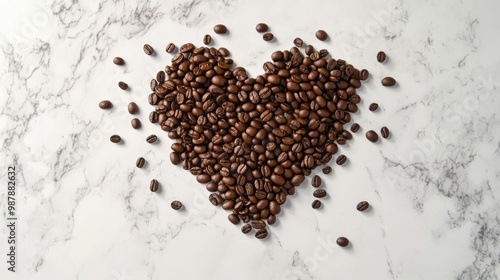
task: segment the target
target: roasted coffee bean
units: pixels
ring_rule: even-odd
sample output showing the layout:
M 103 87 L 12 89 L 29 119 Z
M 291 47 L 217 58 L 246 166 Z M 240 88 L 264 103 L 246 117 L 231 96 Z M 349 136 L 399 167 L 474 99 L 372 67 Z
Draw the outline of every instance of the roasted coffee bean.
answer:
M 321 41 L 325 41 L 328 37 L 328 34 L 323 30 L 318 30 L 315 34 L 316 38 Z
M 369 106 L 369 110 L 372 111 L 376 111 L 379 107 L 377 103 L 371 103 Z
M 244 224 L 246 225 L 243 225 L 241 229 L 242 233 L 247 234 L 250 232 L 251 232 L 252 228 L 252 226 L 248 224 Z
M 268 231 L 265 229 L 261 229 L 256 232 L 255 237 L 258 239 L 263 239 L 267 237 L 268 235 Z
M 205 35 L 204 35 L 203 39 L 203 43 L 206 45 L 210 45 L 212 41 L 212 37 L 208 34 L 207 34 Z
M 159 117 L 157 112 L 156 111 L 152 111 L 149 115 L 149 121 L 152 123 L 157 123 L 158 121 L 158 117 Z
M 142 157 L 141 157 L 137 159 L 136 162 L 136 167 L 140 168 L 144 167 L 145 163 L 145 159 Z
M 265 41 L 269 41 L 273 40 L 274 36 L 272 33 L 267 33 L 263 34 L 263 40 Z
M 167 53 L 173 53 L 176 47 L 175 44 L 171 43 L 169 43 L 166 47 L 166 49 L 165 49 Z
M 390 77 L 386 77 L 384 78 L 383 78 L 381 82 L 383 86 L 390 87 L 396 85 L 396 80 L 394 78 Z
M 130 102 L 128 105 L 128 111 L 130 114 L 134 114 L 138 112 L 139 111 L 139 107 L 138 106 L 135 102 Z
M 111 102 L 107 100 L 104 100 L 99 103 L 99 107 L 102 109 L 109 109 L 113 107 L 112 103 Z
M 388 128 L 384 126 L 383 128 L 382 126 L 381 133 L 382 137 L 384 138 L 388 138 L 390 134 L 390 132 Z
M 311 45 L 307 45 L 305 49 L 306 56 L 307 55 L 311 55 L 315 50 L 313 46 Z
M 358 203 L 356 209 L 359 211 L 364 211 L 368 209 L 369 205 L 370 204 L 366 201 L 362 201 Z
M 175 210 L 177 210 L 181 209 L 183 205 L 180 201 L 176 200 L 175 200 L 171 202 L 171 208 Z
M 317 200 L 314 200 L 312 203 L 312 208 L 314 209 L 318 209 L 320 208 L 322 204 L 321 201 Z
M 154 51 L 153 47 L 147 44 L 146 43 L 143 47 L 143 49 L 144 53 L 148 55 L 152 55 Z
M 125 63 L 126 62 L 122 59 L 124 58 L 119 57 L 115 57 L 113 60 L 113 63 L 117 65 L 124 65 Z
M 222 24 L 218 24 L 213 27 L 213 31 L 217 34 L 224 34 L 228 32 L 226 31 L 228 31 L 226 26 Z
M 345 247 L 349 245 L 349 240 L 347 238 L 343 237 L 339 237 L 336 241 L 337 245 L 341 247 Z
M 381 51 L 377 53 L 377 61 L 381 63 L 385 61 L 386 60 L 386 56 L 385 52 Z
M 253 220 L 251 224 L 254 229 L 264 229 L 266 227 L 266 223 L 264 221 L 260 220 Z
M 141 123 L 139 119 L 135 118 L 131 120 L 131 126 L 135 129 L 137 129 L 141 127 Z
M 222 199 L 219 194 L 212 193 L 211 195 L 210 193 L 209 200 L 214 206 L 218 206 L 222 200 Z
M 234 214 L 230 214 L 228 215 L 228 219 L 231 223 L 235 224 L 235 225 L 240 223 L 240 219 L 239 218 L 236 214 L 232 213 Z
M 302 47 L 303 45 L 303 40 L 301 38 L 297 37 L 298 38 L 295 38 L 293 42 L 296 47 Z
M 181 45 L 179 49 L 180 52 L 183 53 L 188 53 L 190 52 L 195 48 L 193 44 L 191 43 L 188 43 Z
M 127 90 L 128 88 L 128 84 L 122 81 L 121 80 L 118 84 L 119 88 L 123 90 Z
M 322 189 L 318 189 L 313 192 L 313 196 L 317 198 L 322 198 L 326 196 L 327 194 L 326 190 Z
M 365 135 L 368 140 L 375 143 L 376 142 L 377 142 L 379 138 L 376 132 L 372 130 L 368 130 L 370 131 L 367 131 Z
M 368 79 L 369 75 L 369 71 L 365 69 L 362 69 L 360 72 L 360 80 L 364 81 L 364 80 Z
M 343 155 L 341 155 L 336 159 L 336 163 L 339 165 L 342 165 L 346 163 L 347 159 L 347 157 L 346 156 L 342 154 Z
M 260 33 L 267 32 L 269 29 L 268 25 L 264 23 L 258 23 L 256 26 L 256 31 Z
M 359 131 L 360 127 L 361 126 L 357 123 L 353 123 L 350 128 L 350 129 L 353 133 L 357 133 L 355 132 Z
M 158 138 L 157 137 L 155 134 L 151 134 L 153 135 L 149 135 L 146 139 L 147 142 L 151 144 L 156 142 Z
M 312 180 L 311 183 L 312 186 L 316 188 L 321 186 L 322 182 L 321 176 L 320 178 L 318 175 L 315 175 Z
M 152 179 L 154 180 L 151 180 L 150 184 L 150 188 L 151 192 L 156 192 L 158 190 L 159 186 L 159 184 L 157 180 L 156 179 Z
M 328 166 L 327 166 L 323 168 L 322 171 L 324 174 L 330 174 L 332 171 L 332 167 Z
M 113 143 L 119 143 L 121 142 L 121 138 L 120 136 L 115 134 L 116 135 L 112 135 L 110 138 L 110 141 Z

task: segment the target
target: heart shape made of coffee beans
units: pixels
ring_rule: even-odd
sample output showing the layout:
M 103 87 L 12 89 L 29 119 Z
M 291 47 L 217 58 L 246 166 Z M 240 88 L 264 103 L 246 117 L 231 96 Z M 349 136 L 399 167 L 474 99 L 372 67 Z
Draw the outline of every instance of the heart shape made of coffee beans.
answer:
M 198 182 L 206 185 L 211 203 L 231 212 L 228 219 L 234 224 L 251 222 L 254 228 L 261 230 L 268 224 L 274 224 L 288 195 L 293 195 L 296 189 L 315 167 L 328 163 L 341 145 L 353 137 L 343 126 L 351 121 L 351 113 L 357 112 L 360 97 L 355 91 L 368 76 L 368 70 L 359 70 L 342 59 L 330 58 L 327 50 L 314 51 L 305 56 L 296 46 L 289 50 L 275 52 L 271 55 L 272 61 L 265 62 L 263 66 L 265 73 L 251 79 L 243 67 L 233 67 L 233 60 L 229 58 L 229 51 L 224 48 L 195 47 L 191 42 L 180 46 L 180 52 L 173 57 L 171 63 L 151 81 L 151 88 L 154 92 L 149 95 L 149 104 L 156 106 L 149 116 L 150 122 L 158 124 L 175 142 L 171 147 L 170 161 L 176 165 L 182 163 L 182 167 L 195 175 Z

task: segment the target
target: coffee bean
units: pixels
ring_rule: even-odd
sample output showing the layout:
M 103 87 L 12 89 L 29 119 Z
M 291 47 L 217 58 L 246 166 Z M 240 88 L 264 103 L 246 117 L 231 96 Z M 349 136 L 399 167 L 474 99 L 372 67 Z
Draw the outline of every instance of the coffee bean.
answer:
M 368 209 L 369 205 L 370 204 L 366 201 L 362 201 L 358 203 L 356 209 L 359 211 L 364 211 Z
M 263 239 L 267 237 L 268 235 L 268 231 L 265 229 L 261 229 L 256 232 L 255 237 L 258 239 Z
M 365 69 L 362 69 L 360 72 L 360 80 L 364 81 L 364 80 L 368 79 L 369 75 L 369 71 Z
M 253 220 L 251 224 L 254 229 L 264 229 L 266 227 L 266 223 L 264 221 L 260 220 Z
M 318 30 L 315 34 L 316 38 L 321 41 L 325 41 L 328 37 L 328 34 L 323 30 Z
M 367 131 L 365 135 L 366 135 L 366 138 L 370 141 L 375 143 L 376 142 L 377 142 L 379 137 L 378 136 L 376 132 L 372 130 L 368 130 L 370 131 Z
M 228 215 L 228 219 L 231 223 L 235 224 L 235 225 L 240 223 L 240 219 L 239 218 L 236 214 L 232 213 L 234 214 L 230 214 Z
M 149 121 L 152 123 L 157 123 L 158 121 L 158 117 L 159 117 L 157 112 L 156 111 L 152 111 L 149 115 Z
M 385 61 L 386 60 L 386 56 L 385 52 L 381 51 L 377 53 L 377 61 L 381 63 Z
M 222 24 L 218 24 L 213 27 L 213 31 L 217 34 L 224 34 L 228 32 L 226 31 L 228 31 L 226 26 Z
M 321 186 L 322 182 L 321 176 L 320 178 L 318 175 L 315 175 L 312 180 L 311 183 L 312 186 L 316 188 L 320 186 Z
M 151 144 L 156 142 L 158 138 L 157 137 L 155 134 L 151 134 L 153 135 L 149 135 L 146 139 L 147 142 Z
M 195 48 L 193 44 L 191 43 L 187 43 L 182 45 L 181 45 L 179 49 L 180 52 L 183 53 L 188 53 L 193 52 L 191 51 Z
M 119 88 L 123 90 L 127 90 L 128 88 L 128 84 L 122 81 L 121 80 L 118 84 Z
M 152 55 L 154 51 L 153 47 L 147 44 L 146 43 L 143 47 L 143 49 L 144 53 L 148 55 Z
M 295 38 L 293 42 L 296 47 L 302 47 L 303 45 L 303 40 L 301 38 L 297 37 L 298 38 Z
M 113 60 L 113 63 L 117 65 L 124 65 L 125 63 L 126 62 L 122 59 L 124 58 L 119 57 L 115 57 Z
M 350 129 L 353 133 L 357 133 L 355 132 L 359 131 L 360 127 L 361 126 L 357 123 L 353 123 L 350 128 Z
M 343 155 L 341 155 L 336 159 L 336 163 L 339 165 L 342 165 L 346 163 L 347 159 L 347 157 L 346 156 L 342 154 Z
M 214 206 L 218 206 L 222 200 L 222 198 L 217 194 L 213 193 L 209 196 L 209 200 Z
M 177 210 L 181 209 L 183 205 L 180 201 L 176 200 L 175 200 L 171 202 L 171 208 L 175 210 Z
M 328 166 L 327 166 L 323 168 L 322 171 L 324 174 L 330 174 L 332 171 L 332 167 Z
M 112 135 L 110 138 L 110 141 L 113 143 L 119 143 L 121 142 L 121 138 L 120 136 L 115 134 L 116 135 Z
M 166 49 L 165 49 L 167 53 L 173 53 L 176 47 L 175 44 L 171 43 L 169 43 L 166 47 Z
M 131 126 L 135 129 L 137 129 L 141 127 L 141 123 L 139 119 L 135 118 L 131 120 Z
M 377 103 L 371 103 L 369 106 L 369 110 L 372 111 L 376 111 L 379 107 Z
M 388 128 L 384 126 L 383 128 L 382 126 L 381 133 L 382 137 L 384 138 L 388 138 L 390 134 L 390 132 Z
M 273 40 L 274 36 L 272 33 L 267 33 L 263 34 L 263 40 L 265 41 L 269 41 Z
M 212 37 L 208 34 L 207 34 L 205 35 L 204 35 L 203 39 L 203 43 L 206 45 L 210 45 L 212 41 Z
M 267 32 L 269 29 L 268 25 L 264 23 L 258 23 L 256 26 L 256 31 L 260 33 Z
M 325 197 L 327 194 L 326 190 L 322 189 L 318 189 L 314 191 L 313 194 L 314 197 L 321 198 Z
M 159 186 L 159 184 L 157 180 L 156 179 L 152 179 L 154 180 L 151 180 L 150 184 L 150 188 L 151 192 L 156 192 L 158 190 Z
M 312 203 L 312 208 L 314 209 L 318 209 L 320 208 L 322 204 L 321 201 L 317 200 L 314 200 Z
M 130 114 L 134 114 L 138 112 L 139 108 L 138 105 L 134 102 L 130 102 L 128 105 L 128 111 Z
M 252 226 L 248 224 L 244 224 L 246 225 L 243 225 L 241 229 L 242 233 L 247 234 L 250 232 L 251 232 L 252 228 Z
M 390 87 L 390 86 L 394 86 L 396 84 L 396 80 L 394 78 L 390 77 L 386 77 L 384 78 L 383 78 L 381 82 L 383 86 Z
M 107 100 L 104 100 L 99 103 L 99 107 L 102 109 L 109 109 L 113 107 L 112 103 L 111 102 Z
M 349 240 L 347 238 L 343 237 L 339 237 L 336 241 L 337 245 L 341 247 L 345 247 L 349 245 Z
M 307 55 L 311 55 L 315 50 L 313 46 L 311 45 L 307 45 L 305 49 L 306 56 Z
M 137 159 L 136 162 L 136 167 L 140 168 L 144 167 L 145 163 L 145 159 L 142 157 L 141 157 Z

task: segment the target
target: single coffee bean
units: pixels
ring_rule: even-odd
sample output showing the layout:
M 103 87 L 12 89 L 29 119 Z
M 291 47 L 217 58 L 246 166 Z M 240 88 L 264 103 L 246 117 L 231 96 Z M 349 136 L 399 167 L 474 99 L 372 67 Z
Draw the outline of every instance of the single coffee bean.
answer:
M 212 37 L 208 34 L 207 34 L 205 35 L 204 35 L 203 39 L 203 43 L 206 45 L 210 45 L 212 41 Z
M 349 245 L 349 240 L 347 238 L 343 237 L 339 237 L 336 241 L 337 245 L 341 247 L 345 247 Z
M 159 184 L 157 180 L 156 179 L 152 179 L 154 180 L 151 180 L 150 184 L 150 188 L 151 192 L 156 192 L 158 190 L 159 186 Z
M 354 133 L 355 133 L 360 129 L 360 125 L 357 123 L 353 123 L 350 128 L 350 130 Z
M 253 228 L 258 229 L 262 229 L 266 227 L 266 223 L 262 220 L 253 220 L 252 223 L 251 222 Z
M 144 53 L 148 55 L 152 55 L 154 51 L 153 47 L 147 44 L 146 43 L 143 47 L 143 49 Z
M 158 121 L 159 116 L 157 112 L 156 111 L 152 111 L 149 115 L 149 121 L 152 123 L 157 123 Z
M 222 24 L 218 24 L 213 27 L 213 31 L 217 34 L 223 34 L 227 33 L 228 30 L 226 26 Z
M 135 129 L 137 129 L 141 127 L 141 123 L 139 119 L 135 118 L 131 120 L 131 126 Z
M 362 201 L 358 203 L 356 209 L 359 211 L 364 211 L 368 209 L 369 205 L 370 204 L 366 201 Z
M 267 237 L 268 235 L 268 231 L 265 229 L 261 229 L 256 232 L 255 237 L 258 239 L 263 239 Z
M 119 88 L 123 90 L 127 90 L 128 88 L 128 84 L 122 81 L 121 80 L 118 84 Z
M 115 134 L 116 135 L 112 135 L 110 138 L 110 141 L 114 143 L 118 143 L 121 142 L 121 138 L 120 136 Z
M 126 62 L 122 59 L 124 58 L 119 57 L 115 57 L 113 60 L 113 63 L 117 65 L 124 65 L 125 63 Z
M 314 209 L 318 209 L 320 208 L 322 204 L 321 201 L 317 200 L 314 200 L 312 203 L 312 208 Z
M 175 200 L 171 202 L 171 208 L 175 210 L 177 210 L 181 209 L 183 205 L 180 201 L 176 200 Z
M 385 61 L 386 60 L 386 56 L 385 52 L 381 51 L 377 53 L 377 61 L 381 63 Z
M 328 37 L 328 34 L 323 30 L 318 30 L 315 34 L 316 38 L 321 41 L 325 41 Z
M 232 223 L 236 225 L 236 224 L 240 223 L 240 219 L 239 218 L 237 215 L 233 213 L 234 214 L 229 214 L 228 216 L 228 220 Z
M 248 224 L 244 224 L 246 225 L 243 225 L 241 229 L 242 233 L 247 234 L 250 232 L 251 232 L 252 228 L 252 226 Z
M 144 167 L 145 163 L 145 159 L 142 157 L 141 157 L 137 159 L 136 162 L 136 167 L 140 168 Z
M 371 103 L 369 106 L 369 110 L 372 111 L 376 111 L 379 107 L 377 103 Z
M 167 53 L 173 53 L 176 47 L 175 44 L 171 43 L 169 43 L 166 47 L 166 49 L 165 49 Z
M 151 144 L 156 142 L 158 138 L 157 137 L 155 134 L 151 134 L 153 135 L 149 135 L 146 139 L 147 142 Z
M 324 174 L 330 174 L 332 171 L 332 167 L 328 166 L 327 166 L 323 168 L 322 171 Z
M 369 71 L 365 69 L 362 69 L 360 73 L 360 80 L 364 80 L 363 81 L 367 79 L 368 79 L 369 75 Z
M 263 40 L 265 41 L 269 41 L 273 40 L 274 36 L 272 33 L 267 33 L 263 34 Z
M 209 200 L 214 206 L 218 206 L 222 201 L 222 199 L 219 194 L 213 193 L 209 196 Z
M 307 45 L 305 49 L 305 51 L 306 55 L 310 55 L 315 51 L 314 46 L 310 45 Z
M 320 178 L 318 175 L 315 175 L 312 180 L 311 183 L 312 186 L 316 188 L 320 186 L 321 186 L 322 182 L 321 176 Z
M 313 196 L 317 198 L 322 198 L 326 196 L 327 194 L 326 190 L 322 189 L 318 189 L 313 192 Z
M 346 163 L 347 159 L 347 157 L 346 156 L 342 154 L 343 155 L 341 155 L 336 159 L 336 163 L 339 165 L 342 165 Z
M 394 86 L 396 84 L 396 80 L 394 78 L 390 77 L 386 77 L 384 78 L 383 78 L 381 82 L 383 86 L 390 87 L 390 86 Z
M 384 126 L 381 130 L 381 134 L 383 138 L 388 138 L 390 134 L 390 132 L 388 128 Z
M 296 47 L 302 47 L 303 45 L 303 40 L 301 38 L 297 37 L 298 38 L 295 38 L 293 42 Z
M 267 32 L 269 29 L 268 25 L 264 23 L 258 23 L 256 26 L 256 31 L 260 33 Z
M 112 104 L 109 100 L 104 100 L 99 103 L 99 107 L 102 109 L 108 109 L 112 108 L 113 105 Z
M 376 132 L 372 130 L 368 130 L 370 131 L 367 131 L 365 135 L 368 140 L 375 143 L 376 142 L 377 142 L 379 138 Z
M 138 105 L 134 102 L 130 102 L 128 105 L 128 111 L 130 114 L 134 114 L 138 112 L 139 108 Z

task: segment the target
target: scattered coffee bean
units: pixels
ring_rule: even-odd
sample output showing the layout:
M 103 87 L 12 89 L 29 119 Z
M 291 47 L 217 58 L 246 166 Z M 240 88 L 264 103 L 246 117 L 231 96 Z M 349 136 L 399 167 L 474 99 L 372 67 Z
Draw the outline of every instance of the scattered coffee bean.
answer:
M 336 163 L 339 165 L 342 165 L 346 163 L 347 159 L 347 157 L 346 156 L 342 154 L 343 155 L 341 155 L 336 159 Z
M 213 31 L 217 34 L 223 34 L 227 33 L 228 30 L 226 26 L 222 24 L 218 24 L 213 27 Z
M 258 239 L 263 239 L 267 237 L 268 235 L 268 231 L 265 229 L 261 229 L 256 232 L 255 237 Z
M 296 47 L 302 47 L 303 45 L 303 40 L 301 38 L 297 37 L 298 38 L 295 38 L 293 42 Z
M 365 69 L 362 69 L 360 73 L 360 80 L 364 81 L 364 80 L 368 79 L 369 75 L 369 71 Z
M 385 61 L 386 60 L 386 56 L 385 52 L 381 51 L 377 53 L 377 61 L 381 63 Z
M 176 200 L 175 200 L 171 202 L 171 208 L 175 210 L 177 210 L 181 209 L 183 205 L 180 201 Z
M 307 45 L 305 49 L 305 53 L 308 55 L 310 55 L 315 52 L 315 50 L 313 46 L 311 45 Z
M 353 123 L 351 126 L 350 130 L 354 133 L 355 133 L 360 129 L 360 125 L 357 123 Z
M 137 129 L 141 127 L 141 123 L 139 119 L 135 118 L 131 120 L 131 126 L 135 129 Z
M 324 174 L 330 174 L 332 171 L 332 167 L 328 166 L 327 166 L 323 168 L 322 171 Z
M 318 189 L 313 192 L 313 196 L 317 198 L 322 198 L 326 196 L 327 194 L 326 190 L 322 189 Z
M 167 53 L 173 53 L 176 48 L 175 44 L 171 43 L 169 43 L 166 47 L 166 49 L 165 49 Z
M 109 109 L 113 107 L 112 103 L 108 100 L 104 100 L 99 103 L 99 107 L 102 109 Z
M 366 138 L 370 141 L 374 143 L 377 142 L 379 137 L 378 136 L 376 132 L 372 130 L 368 130 L 370 131 L 367 131 L 365 135 L 366 135 Z
M 121 142 L 121 138 L 120 136 L 115 134 L 116 135 L 112 135 L 110 138 L 110 141 L 113 143 L 117 143 Z
M 372 111 L 376 111 L 379 107 L 377 103 L 371 103 L 369 106 L 369 110 Z
M 315 175 L 312 180 L 311 183 L 312 186 L 316 188 L 321 186 L 322 182 L 321 176 L 320 178 L 318 175 Z
M 203 39 L 203 43 L 206 45 L 210 45 L 212 41 L 212 37 L 208 34 L 207 34 L 205 35 L 204 35 Z
M 253 228 L 258 229 L 262 229 L 266 227 L 266 223 L 264 221 L 260 220 L 253 220 L 251 224 Z
M 157 137 L 155 134 L 151 134 L 153 135 L 149 135 L 146 139 L 147 142 L 151 144 L 156 142 L 158 138 Z
M 140 168 L 144 167 L 145 163 L 145 159 L 142 157 L 141 157 L 137 159 L 136 162 L 136 167 Z
M 119 88 L 123 90 L 127 90 L 128 88 L 128 84 L 122 81 L 121 80 L 118 84 Z
M 267 33 L 263 34 L 263 40 L 265 41 L 269 41 L 273 40 L 274 36 L 272 33 Z
M 153 47 L 148 44 L 145 44 L 143 47 L 143 49 L 144 53 L 148 55 L 152 55 L 154 51 Z
M 382 137 L 384 138 L 388 138 L 390 134 L 390 132 L 388 128 L 384 126 L 383 128 L 382 126 L 381 133 Z
M 359 211 L 364 211 L 368 209 L 369 205 L 370 204 L 366 201 L 362 201 L 358 203 L 356 209 Z
M 387 77 L 383 78 L 381 82 L 383 86 L 390 87 L 395 85 L 396 84 L 396 80 L 394 78 L 390 77 Z
M 115 57 L 113 60 L 113 63 L 117 65 L 124 65 L 125 63 L 126 62 L 122 59 L 124 58 L 119 57 Z
M 322 204 L 321 201 L 317 200 L 314 200 L 312 203 L 312 208 L 314 209 L 318 209 L 320 208 Z
M 230 214 L 228 215 L 228 219 L 231 223 L 235 224 L 235 225 L 240 223 L 240 219 L 239 218 L 236 214 L 232 213 L 234 214 Z
M 325 41 L 328 37 L 328 34 L 323 30 L 318 30 L 315 34 L 316 38 L 321 41 Z
M 134 114 L 138 112 L 139 108 L 138 105 L 134 102 L 130 102 L 128 105 L 128 111 L 130 114 Z
M 159 184 L 157 180 L 156 179 L 152 179 L 154 180 L 151 180 L 150 184 L 150 188 L 151 192 L 156 192 L 158 190 L 159 186 Z
M 244 224 L 246 225 L 243 225 L 241 229 L 242 233 L 247 234 L 250 232 L 251 232 L 252 228 L 253 227 L 248 224 Z
M 268 25 L 264 23 L 258 23 L 256 26 L 256 31 L 260 33 L 267 32 L 269 29 Z
M 349 240 L 347 238 L 343 237 L 339 237 L 336 241 L 337 245 L 341 247 L 345 247 L 349 245 Z

